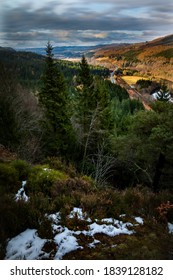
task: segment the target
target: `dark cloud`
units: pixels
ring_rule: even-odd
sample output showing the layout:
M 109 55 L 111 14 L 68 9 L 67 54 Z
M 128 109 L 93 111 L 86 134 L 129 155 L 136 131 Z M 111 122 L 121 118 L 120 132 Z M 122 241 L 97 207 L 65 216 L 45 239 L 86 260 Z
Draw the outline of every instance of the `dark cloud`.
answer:
M 15 44 L 29 42 L 41 43 L 49 39 L 62 44 L 85 43 L 89 44 L 103 42 L 112 42 L 120 40 L 129 41 L 137 41 L 142 39 L 147 40 L 155 36 L 160 36 L 166 34 L 171 33 L 171 26 L 173 22 L 172 18 L 173 0 L 167 0 L 166 6 L 162 1 L 158 0 L 154 1 L 146 0 L 142 3 L 138 0 L 127 1 L 121 0 L 99 0 L 97 1 L 91 0 L 75 1 L 50 1 L 39 7 L 34 8 L 32 4 L 27 2 L 17 7 L 3 6 L 3 14 L 2 33 L 1 35 L 6 43 L 8 41 Z

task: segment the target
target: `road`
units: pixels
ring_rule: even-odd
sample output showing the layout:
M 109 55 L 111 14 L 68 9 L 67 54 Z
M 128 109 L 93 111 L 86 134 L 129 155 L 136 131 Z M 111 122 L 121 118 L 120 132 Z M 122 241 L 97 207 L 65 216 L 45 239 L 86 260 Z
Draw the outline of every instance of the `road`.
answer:
M 125 88 L 127 91 L 129 95 L 130 99 L 136 99 L 142 102 L 143 105 L 146 110 L 152 110 L 150 106 L 147 103 L 145 99 L 144 101 L 144 97 L 135 89 L 130 87 L 130 85 L 124 81 L 121 77 L 117 77 L 116 80 L 116 84 L 117 84 L 123 88 Z M 111 78 L 112 80 L 112 75 Z

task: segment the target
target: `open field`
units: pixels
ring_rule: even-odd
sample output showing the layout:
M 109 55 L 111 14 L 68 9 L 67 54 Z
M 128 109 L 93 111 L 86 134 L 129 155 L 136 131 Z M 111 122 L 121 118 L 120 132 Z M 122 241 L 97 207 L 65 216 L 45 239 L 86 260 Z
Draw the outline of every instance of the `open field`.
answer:
M 129 85 L 136 84 L 137 81 L 141 79 L 149 80 L 147 79 L 149 78 L 138 76 L 123 76 L 122 78 L 125 82 L 129 84 Z

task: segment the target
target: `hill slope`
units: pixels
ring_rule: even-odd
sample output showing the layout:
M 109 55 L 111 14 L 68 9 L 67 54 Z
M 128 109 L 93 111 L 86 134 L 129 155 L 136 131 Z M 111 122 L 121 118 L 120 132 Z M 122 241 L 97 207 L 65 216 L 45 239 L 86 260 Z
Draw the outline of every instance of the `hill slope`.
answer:
M 141 75 L 152 78 L 153 77 L 165 79 L 169 80 L 173 83 L 173 73 L 172 69 L 173 61 L 173 34 L 165 37 L 159 38 L 149 42 L 132 44 L 128 45 L 110 46 L 98 49 L 94 54 L 92 58 L 92 63 L 98 64 L 106 66 L 110 68 L 114 68 L 116 66 L 120 67 L 124 69 L 131 69 Z

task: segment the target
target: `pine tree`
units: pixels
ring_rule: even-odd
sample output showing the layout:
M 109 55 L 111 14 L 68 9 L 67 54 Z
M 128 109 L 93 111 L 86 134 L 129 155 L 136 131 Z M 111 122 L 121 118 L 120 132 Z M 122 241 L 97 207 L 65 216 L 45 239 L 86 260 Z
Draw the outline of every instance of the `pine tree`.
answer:
M 78 91 L 77 112 L 78 123 L 81 125 L 83 132 L 84 135 L 88 132 L 90 124 L 91 116 L 96 106 L 96 101 L 94 95 L 94 90 L 93 77 L 91 74 L 91 72 L 85 56 L 83 56 L 80 65 L 79 73 L 78 77 L 79 87 Z
M 80 83 L 84 86 L 82 87 L 89 89 L 91 86 L 93 82 L 93 75 L 92 77 L 91 72 L 87 61 L 84 55 L 83 55 L 80 63 L 79 78 Z
M 45 61 L 46 63 L 44 73 L 42 79 L 43 85 L 39 94 L 39 99 L 40 103 L 44 109 L 46 118 L 46 138 L 49 139 L 48 149 L 53 153 L 59 152 L 60 154 L 65 153 L 69 144 L 70 124 L 67 106 L 68 102 L 68 95 L 65 80 L 63 75 L 58 68 L 53 58 L 53 48 L 49 41 L 46 50 L 46 57 Z
M 78 97 L 75 116 L 76 120 L 75 124 L 76 124 L 78 139 L 82 149 L 83 159 L 83 165 L 82 170 L 84 170 L 86 159 L 89 155 L 97 153 L 98 147 L 104 142 L 106 137 L 107 137 L 110 126 L 110 113 L 109 100 L 110 96 L 104 81 L 100 78 L 92 76 L 88 63 L 84 56 L 83 56 L 80 64 L 80 68 L 78 80 L 80 84 L 78 88 Z

